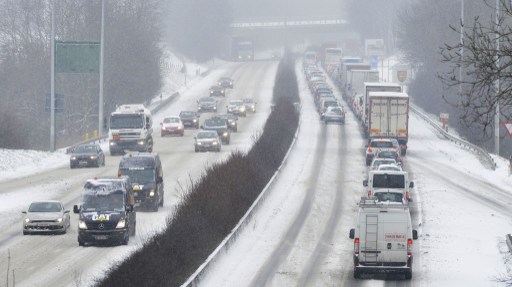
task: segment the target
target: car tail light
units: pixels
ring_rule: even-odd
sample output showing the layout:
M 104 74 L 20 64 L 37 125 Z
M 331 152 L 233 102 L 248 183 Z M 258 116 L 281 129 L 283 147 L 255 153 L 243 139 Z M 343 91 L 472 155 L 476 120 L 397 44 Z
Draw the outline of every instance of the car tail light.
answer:
M 372 147 L 370 147 L 372 146 L 368 147 L 368 152 L 372 152 Z
M 407 200 L 408 202 L 410 198 L 410 193 L 408 192 L 407 191 L 405 195 Z
M 359 242 L 360 244 L 359 238 L 355 238 L 354 241 L 354 254 L 357 255 L 359 254 Z
M 413 241 L 412 239 L 408 239 L 407 242 L 407 252 L 408 256 L 412 256 L 412 247 Z
M 121 171 L 119 169 L 118 173 L 118 177 L 121 177 L 122 175 Z
M 371 190 L 368 190 L 367 192 L 369 198 L 372 194 Z

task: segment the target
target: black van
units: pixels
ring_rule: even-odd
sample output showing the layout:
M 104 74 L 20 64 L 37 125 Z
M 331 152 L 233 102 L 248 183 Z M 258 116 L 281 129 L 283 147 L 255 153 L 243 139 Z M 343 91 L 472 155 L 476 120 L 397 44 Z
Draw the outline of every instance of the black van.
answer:
M 134 210 L 135 199 L 130 185 L 128 177 L 103 177 L 87 180 L 84 186 L 81 197 L 80 205 L 74 205 L 73 212 L 79 214 L 78 237 L 79 246 L 83 246 L 87 243 L 111 243 L 127 245 L 130 237 L 136 234 L 136 213 Z
M 157 212 L 159 207 L 163 206 L 164 200 L 164 194 L 163 171 L 159 155 L 156 153 L 148 153 L 141 152 L 137 153 L 131 153 L 124 155 L 120 162 L 118 173 L 119 176 L 129 176 L 135 198 L 135 205 L 138 207 L 149 209 Z

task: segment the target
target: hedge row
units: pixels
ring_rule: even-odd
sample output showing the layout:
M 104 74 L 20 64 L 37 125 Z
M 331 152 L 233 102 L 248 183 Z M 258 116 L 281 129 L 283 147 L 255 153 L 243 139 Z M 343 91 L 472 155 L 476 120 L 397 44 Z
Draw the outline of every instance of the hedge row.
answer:
M 238 223 L 268 182 L 281 163 L 292 141 L 298 125 L 298 115 L 295 111 L 293 103 L 299 101 L 293 58 L 287 57 L 280 62 L 273 91 L 274 107 L 266 123 L 262 133 L 248 153 L 233 152 L 226 161 L 208 167 L 199 180 L 195 182 L 169 221 L 165 231 L 147 240 L 143 247 L 134 253 L 126 260 L 115 266 L 102 280 L 97 282 L 96 286 L 180 286 L 206 259 Z

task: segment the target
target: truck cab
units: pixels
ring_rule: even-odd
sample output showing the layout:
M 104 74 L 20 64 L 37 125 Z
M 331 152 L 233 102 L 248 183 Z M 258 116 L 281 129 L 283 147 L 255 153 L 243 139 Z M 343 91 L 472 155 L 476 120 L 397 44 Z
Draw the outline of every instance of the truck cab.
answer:
M 152 134 L 153 132 L 152 123 L 153 125 L 151 112 L 142 105 L 133 104 L 135 105 L 120 105 L 110 116 L 110 120 L 108 136 L 109 136 L 109 149 L 111 155 L 120 154 L 124 154 L 127 150 L 136 151 L 151 152 L 153 148 L 153 141 Z
M 133 190 L 135 201 L 135 207 L 143 209 L 148 209 L 152 211 L 158 211 L 159 207 L 163 206 L 164 200 L 164 193 L 163 170 L 160 158 L 157 153 L 149 153 L 139 152 L 137 153 L 129 153 L 123 156 L 119 164 L 118 176 L 128 176 L 130 179 L 131 189 Z
M 357 226 L 349 231 L 349 238 L 353 239 L 354 245 L 353 255 L 354 271 L 353 275 L 356 279 L 360 278 L 362 273 L 400 273 L 404 274 L 406 279 L 412 279 L 413 247 L 413 241 L 418 238 L 417 231 L 412 228 L 410 212 L 408 206 L 379 202 L 372 198 L 363 197 L 360 202 L 356 225 Z
M 75 214 L 79 214 L 78 237 L 79 246 L 83 246 L 89 243 L 109 243 L 127 245 L 129 241 L 129 237 L 135 235 L 136 231 L 136 213 L 133 208 L 135 202 L 133 193 L 127 177 L 102 177 L 87 180 L 85 184 L 81 195 L 80 204 L 74 206 L 73 210 Z

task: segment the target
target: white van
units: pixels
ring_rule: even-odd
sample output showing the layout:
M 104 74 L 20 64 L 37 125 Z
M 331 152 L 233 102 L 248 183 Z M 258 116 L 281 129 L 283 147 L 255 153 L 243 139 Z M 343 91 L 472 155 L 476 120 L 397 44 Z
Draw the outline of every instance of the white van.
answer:
M 368 174 L 368 179 L 363 181 L 363 186 L 367 187 L 366 195 L 375 197 L 379 201 L 401 202 L 406 205 L 411 200 L 410 195 L 410 189 L 414 187 L 414 182 L 408 180 L 408 172 L 404 171 L 380 170 L 371 170 Z
M 354 239 L 354 252 L 353 256 L 354 268 L 354 278 L 360 278 L 362 273 L 404 273 L 406 279 L 412 279 L 412 269 L 413 255 L 412 253 L 413 241 L 417 239 L 417 231 L 412 229 L 412 224 L 409 209 L 406 205 L 379 202 L 372 198 L 367 198 L 363 197 L 360 202 L 356 228 L 350 230 L 349 238 Z

